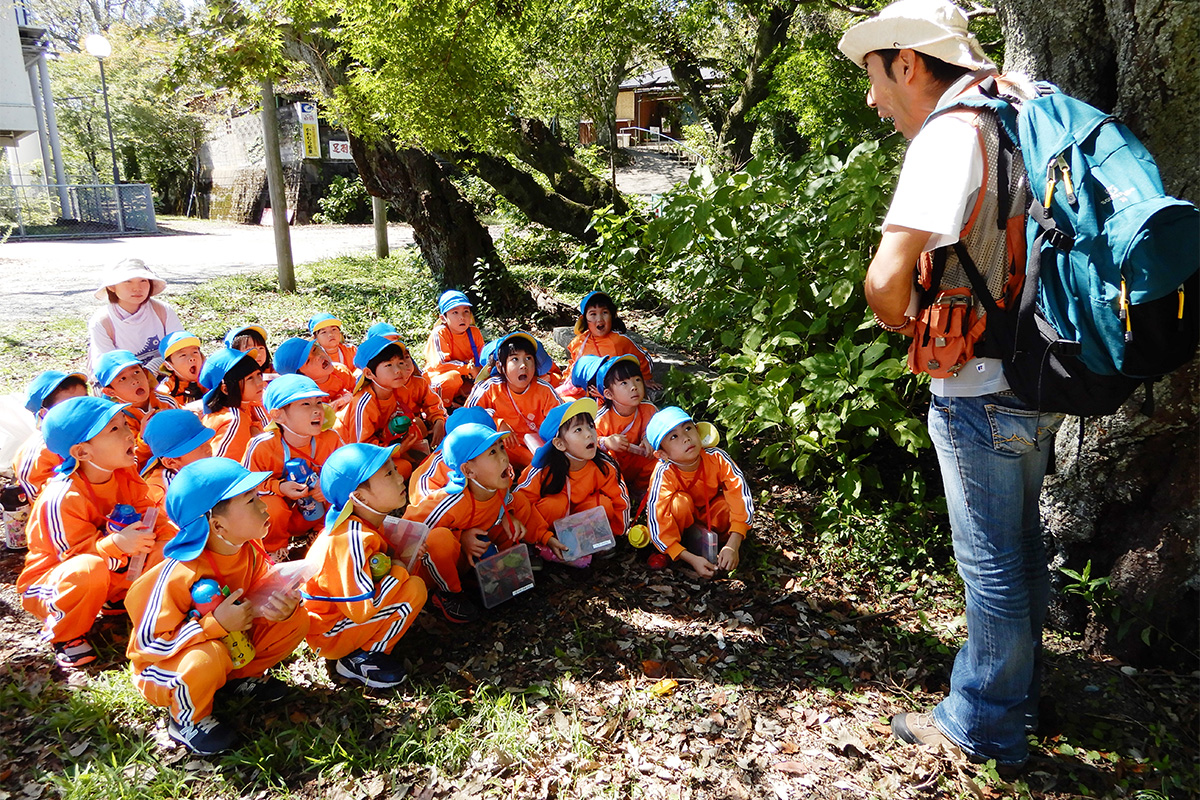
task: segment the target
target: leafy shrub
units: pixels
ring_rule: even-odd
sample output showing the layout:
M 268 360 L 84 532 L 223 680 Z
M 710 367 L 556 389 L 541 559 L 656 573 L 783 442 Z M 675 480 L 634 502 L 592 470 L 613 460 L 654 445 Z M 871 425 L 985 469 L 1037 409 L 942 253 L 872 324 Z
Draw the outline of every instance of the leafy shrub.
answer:
M 371 199 L 359 176 L 349 177 L 338 176 L 333 178 L 324 196 L 317 200 L 321 211 L 313 215 L 313 221 L 318 224 L 359 224 L 372 221 Z

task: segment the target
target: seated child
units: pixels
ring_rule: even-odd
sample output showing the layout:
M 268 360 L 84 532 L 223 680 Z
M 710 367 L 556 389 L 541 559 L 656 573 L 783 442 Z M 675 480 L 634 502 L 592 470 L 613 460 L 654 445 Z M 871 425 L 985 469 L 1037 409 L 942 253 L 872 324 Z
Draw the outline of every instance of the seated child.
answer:
M 435 446 L 444 437 L 445 411 L 436 395 L 430 390 L 428 380 L 416 372 L 416 366 L 403 343 L 380 337 L 370 337 L 357 348 L 354 365 L 363 371 L 353 399 L 341 412 L 336 429 L 344 442 L 363 442 L 383 446 L 397 444 L 393 457 L 406 481 L 412 473 L 412 463 L 407 456 L 411 453 L 422 459 L 430 450 L 424 440 L 429 436 Z
M 439 319 L 432 329 L 425 347 L 425 370 L 434 390 L 447 408 L 465 400 L 474 384 L 475 378 L 483 364 L 481 351 L 485 343 L 482 333 L 474 323 L 472 304 L 462 291 L 451 290 L 443 293 L 438 300 Z
M 584 397 L 591 397 L 599 402 L 601 396 L 597 388 L 596 382 L 597 372 L 604 363 L 611 360 L 611 357 L 588 354 L 581 357 L 572 364 L 567 378 L 556 390 L 557 394 L 564 400 L 577 399 Z
M 152 453 L 152 458 L 142 467 L 141 474 L 149 487 L 152 499 L 160 508 L 160 518 L 167 519 L 165 504 L 166 491 L 179 470 L 191 463 L 211 456 L 211 441 L 216 435 L 214 431 L 204 426 L 196 415 L 181 409 L 168 409 L 154 415 L 143 427 L 142 436 Z
M 477 384 L 467 402 L 467 406 L 478 406 L 491 410 L 499 430 L 513 431 L 514 436 L 506 438 L 504 444 L 510 460 L 516 469 L 522 470 L 531 463 L 533 451 L 543 444 L 538 434 L 539 426 L 546 415 L 561 402 L 550 383 L 540 379 L 541 371 L 537 362 L 538 343 L 532 335 L 518 330 L 500 340 L 496 352 L 496 363 L 492 376 Z
M 152 560 L 158 534 L 169 535 L 165 518 L 152 529 L 141 522 L 115 527 L 109 520 L 117 504 L 127 504 L 143 515 L 153 504 L 147 485 L 136 473 L 135 440 L 122 406 L 104 398 L 74 396 L 49 410 L 41 428 L 48 448 L 63 459 L 55 478 L 48 482 L 31 510 L 27 529 L 28 551 L 16 588 L 24 608 L 43 622 L 41 639 L 52 644 L 58 665 L 69 670 L 93 662 L 97 655 L 87 637 L 99 612 L 119 614 L 129 585 L 124 575 L 132 556 L 141 555 Z
M 177 408 L 177 404 L 169 396 L 155 393 L 151 374 L 134 356 L 130 351 L 114 350 L 104 354 L 97 360 L 94 378 L 95 382 L 101 389 L 104 396 L 128 406 L 125 413 L 130 417 L 129 424 L 137 439 L 137 457 L 139 468 L 151 459 L 150 447 L 142 440 L 141 431 L 146 421 L 161 410 Z
M 87 376 L 82 373 L 66 373 L 50 369 L 37 375 L 27 388 L 25 407 L 36 418 L 39 428 L 49 409 L 70 398 L 88 396 Z M 32 504 L 47 481 L 53 476 L 55 468 L 62 463 L 62 458 L 47 448 L 40 432 L 29 437 L 21 446 L 14 459 L 13 470 L 17 481 Z
M 732 571 L 738 565 L 740 546 L 753 519 L 753 502 L 743 474 L 726 453 L 716 447 L 704 449 L 700 432 L 689 415 L 680 408 L 672 406 L 658 411 L 647 426 L 645 438 L 659 460 L 652 476 L 648 502 L 648 527 L 653 544 L 673 560 L 682 559 L 702 577 L 711 577 L 717 569 Z M 716 565 L 709 562 L 701 555 L 688 552 L 681 542 L 683 532 L 692 525 L 701 525 L 719 535 L 721 547 Z
M 264 388 L 264 380 L 259 364 L 250 354 L 228 348 L 224 348 L 214 353 L 207 359 L 200 376 L 200 384 L 208 389 L 203 398 L 203 424 L 215 431 L 217 435 L 212 442 L 212 455 L 239 460 L 243 458 L 251 439 L 261 433 L 269 420 L 261 404 Z
M 169 487 L 165 504 L 178 531 L 165 548 L 166 559 L 134 581 L 126 600 L 133 627 L 126 652 L 132 664 L 134 686 L 151 705 L 169 709 L 168 736 L 198 755 L 210 755 L 230 749 L 238 738 L 233 726 L 212 717 L 214 697 L 221 693 L 276 704 L 288 693 L 286 684 L 264 674 L 291 654 L 308 633 L 309 617 L 300 609 L 299 592 L 275 591 L 253 606 L 242 599 L 266 578 L 271 564 L 259 541 L 266 530 L 266 510 L 256 491 L 268 475 L 250 472 L 227 458 L 206 458 L 182 468 Z M 197 583 L 207 579 L 221 589 L 224 599 L 193 598 Z
M 301 375 L 284 375 L 272 381 L 264 394 L 264 403 L 271 420 L 265 432 L 250 440 L 243 464 L 247 469 L 270 473 L 271 477 L 263 484 L 260 494 L 267 505 L 270 520 L 263 546 L 276 559 L 285 559 L 292 538 L 304 538 L 319 530 L 325 511 L 325 501 L 317 481 L 322 466 L 334 451 L 342 446 L 342 441 L 335 431 L 325 429 L 325 394 L 312 380 Z M 295 459 L 302 460 L 313 477 L 310 482 L 301 483 L 288 478 L 288 463 Z
M 460 574 L 471 568 L 494 542 L 501 550 L 525 540 L 535 545 L 544 544 L 561 553 L 566 549 L 548 530 L 545 522 L 524 496 L 508 495 L 515 475 L 501 442 L 510 432 L 492 430 L 482 425 L 467 423 L 458 426 L 443 442 L 443 454 L 450 471 L 449 483 L 406 511 L 404 517 L 431 527 L 418 574 L 434 588 L 430 601 L 450 623 L 465 623 L 478 619 L 478 606 L 463 594 Z
M 223 343 L 225 347 L 250 354 L 259 366 L 262 371 L 265 380 L 269 380 L 268 376 L 273 377 L 274 371 L 265 329 L 258 325 L 249 324 L 230 329 L 224 338 Z
M 283 341 L 276 350 L 274 364 L 279 375 L 300 374 L 313 380 L 326 394 L 328 398 L 327 402 L 339 411 L 351 401 L 356 381 L 350 370 L 343 365 L 333 363 L 318 344 L 309 340 L 293 337 Z
M 345 342 L 342 329 L 342 322 L 332 314 L 324 313 L 313 316 L 308 322 L 307 327 L 313 339 L 321 348 L 333 363 L 342 365 L 348 368 L 355 366 L 356 348 Z
M 607 361 L 597 372 L 596 384 L 603 394 L 603 405 L 596 419 L 596 426 L 603 448 L 616 460 L 630 492 L 639 499 L 648 489 L 651 475 L 657 462 L 649 447 L 644 444 L 645 428 L 657 410 L 653 404 L 644 401 L 645 387 L 637 360 L 631 356 L 621 356 Z
M 659 385 L 652 380 L 652 363 L 648 355 L 627 336 L 625 323 L 618 316 L 616 304 L 607 294 L 595 290 L 586 295 L 580 303 L 580 315 L 575 326 L 576 335 L 567 346 L 572 362 L 589 353 L 605 356 L 633 355 L 638 361 L 646 387 L 657 389 Z
M 201 400 L 204 392 L 198 381 L 205 360 L 200 347 L 200 340 L 188 331 L 177 331 L 170 334 L 161 341 L 158 349 L 165 362 L 159 372 L 165 376 L 156 389 L 159 393 L 169 396 L 181 407 L 187 404 Z
M 427 597 L 425 583 L 388 557 L 388 546 L 380 531 L 387 512 L 404 507 L 406 500 L 404 483 L 396 468 L 389 449 L 366 444 L 350 444 L 336 451 L 321 469 L 321 487 L 331 506 L 324 526 L 305 557 L 320 570 L 305 586 L 305 607 L 311 621 L 307 642 L 322 657 L 332 660 L 335 673 L 373 688 L 393 688 L 407 676 L 400 659 L 392 655 L 393 648 L 414 622 Z
M 161 364 L 158 344 L 170 333 L 183 329 L 174 310 L 168 304 L 151 298 L 165 291 L 166 283 L 139 259 L 129 258 L 118 263 L 101 278 L 95 297 L 107 301 L 107 305 L 96 311 L 89 320 L 89 362 L 94 371 L 98 359 L 105 352 L 121 349 L 130 351 L 154 373 Z
M 600 449 L 594 420 L 598 408 L 594 400 L 584 398 L 560 405 L 549 413 L 540 428 L 541 436 L 546 442 L 534 455 L 532 464 L 522 477 L 517 493 L 525 496 L 548 524 L 574 513 L 597 507 L 603 508 L 615 537 L 624 536 L 629 523 L 629 498 L 615 461 Z M 544 546 L 538 549 L 546 560 L 561 561 L 559 554 L 550 548 Z M 590 555 L 571 564 L 583 567 L 591 563 Z
M 433 492 L 447 485 L 449 478 L 449 469 L 444 460 L 442 446 L 439 445 L 414 471 L 409 482 L 408 495 L 410 505 L 417 505 Z M 478 407 L 462 407 L 449 414 L 445 428 L 447 437 L 457 426 L 468 423 L 481 424 L 495 431 L 497 429 L 491 416 L 485 409 Z

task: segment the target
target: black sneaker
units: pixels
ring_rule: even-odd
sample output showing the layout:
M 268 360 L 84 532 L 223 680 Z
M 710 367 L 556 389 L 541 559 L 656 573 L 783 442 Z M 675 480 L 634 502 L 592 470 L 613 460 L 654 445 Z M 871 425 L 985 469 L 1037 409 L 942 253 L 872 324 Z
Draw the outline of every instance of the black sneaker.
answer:
M 97 657 L 95 649 L 86 638 L 81 636 L 71 640 L 53 643 L 53 648 L 57 664 L 64 669 L 71 669 L 78 668 L 95 661 Z
M 447 621 L 457 624 L 464 624 L 479 620 L 480 612 L 477 606 L 466 597 L 462 592 L 454 593 L 436 591 L 431 596 L 431 604 L 439 610 Z
M 213 755 L 229 750 L 236 741 L 237 735 L 233 728 L 219 721 L 211 715 L 196 722 L 188 721 L 180 723 L 171 718 L 168 728 L 168 733 L 171 739 L 184 745 L 188 750 L 199 755 Z
M 384 689 L 394 687 L 402 683 L 407 677 L 405 669 L 388 654 L 360 650 L 335 661 L 335 671 L 341 677 L 361 683 L 368 687 Z
M 100 612 L 100 616 L 107 617 L 123 616 L 127 613 L 124 600 L 118 600 L 116 601 L 106 601 L 102 606 Z
M 247 698 L 262 702 L 276 702 L 286 697 L 289 692 L 289 685 L 275 677 L 260 676 L 256 677 L 231 679 L 222 687 L 219 693 L 224 696 L 240 699 Z

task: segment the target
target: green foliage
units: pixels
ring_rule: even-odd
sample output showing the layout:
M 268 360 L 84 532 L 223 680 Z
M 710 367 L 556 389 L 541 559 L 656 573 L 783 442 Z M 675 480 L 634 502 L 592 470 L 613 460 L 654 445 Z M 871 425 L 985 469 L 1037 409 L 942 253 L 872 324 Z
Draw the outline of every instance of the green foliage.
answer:
M 358 176 L 349 177 L 337 176 L 332 179 L 325 193 L 318 201 L 321 211 L 314 215 L 313 221 L 318 224 L 355 224 L 368 222 L 372 220 L 371 200 L 364 184 Z

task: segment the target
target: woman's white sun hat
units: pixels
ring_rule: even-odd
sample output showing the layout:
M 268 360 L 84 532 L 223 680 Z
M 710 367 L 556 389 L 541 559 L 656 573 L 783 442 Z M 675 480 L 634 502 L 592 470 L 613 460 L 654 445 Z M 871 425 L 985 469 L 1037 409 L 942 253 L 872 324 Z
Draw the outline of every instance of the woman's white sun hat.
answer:
M 149 281 L 151 285 L 150 296 L 158 295 L 166 289 L 166 282 L 150 269 L 141 259 L 133 258 L 128 258 L 119 262 L 104 273 L 94 294 L 97 300 L 108 300 L 108 289 L 122 282 L 136 278 L 143 278 Z
M 987 58 L 976 38 L 968 32 L 968 19 L 961 9 L 946 0 L 899 0 L 881 10 L 877 16 L 854 25 L 845 32 L 838 44 L 839 50 L 858 66 L 865 68 L 865 58 L 870 52 L 889 49 L 911 49 L 948 63 L 974 70 L 995 69 L 995 64 Z

